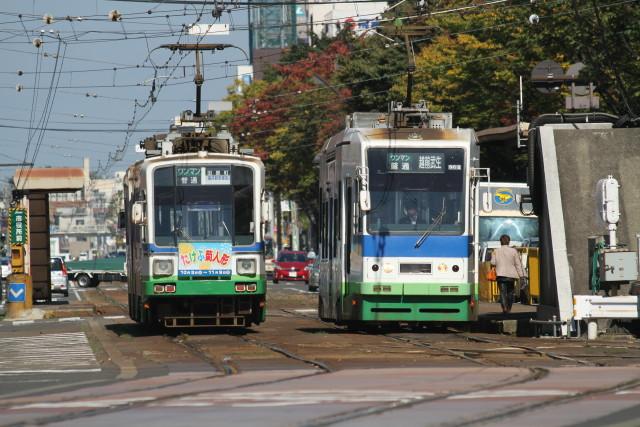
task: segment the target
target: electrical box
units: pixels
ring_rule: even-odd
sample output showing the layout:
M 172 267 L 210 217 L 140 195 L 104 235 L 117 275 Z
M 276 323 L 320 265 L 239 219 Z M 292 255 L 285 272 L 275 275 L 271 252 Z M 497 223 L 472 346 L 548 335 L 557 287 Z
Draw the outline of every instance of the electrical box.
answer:
M 599 255 L 600 275 L 600 281 L 605 282 L 634 281 L 638 280 L 638 270 L 636 253 L 631 251 L 605 251 Z

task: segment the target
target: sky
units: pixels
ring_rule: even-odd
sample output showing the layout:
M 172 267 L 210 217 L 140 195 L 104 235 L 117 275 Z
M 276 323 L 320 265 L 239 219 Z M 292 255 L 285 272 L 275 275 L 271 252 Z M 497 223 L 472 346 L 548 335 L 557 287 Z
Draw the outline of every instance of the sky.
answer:
M 115 171 L 122 170 L 143 156 L 134 150 L 138 142 L 156 132 L 165 132 L 174 117 L 187 108 L 195 111 L 195 87 L 193 83 L 194 54 L 180 55 L 157 47 L 169 43 L 195 43 L 199 37 L 181 34 L 183 24 L 189 26 L 201 15 L 201 24 L 228 23 L 231 29 L 230 35 L 208 36 L 200 40 L 204 43 L 228 43 L 239 47 L 204 54 L 203 111 L 209 101 L 223 99 L 236 74 L 236 65 L 248 65 L 247 9 L 241 6 L 223 14 L 219 21 L 214 20 L 211 13 L 213 6 L 165 4 L 98 0 L 3 0 L 0 22 L 0 164 L 26 161 L 35 163 L 35 167 L 81 167 L 84 156 L 90 158 L 91 168 L 112 177 Z M 6 183 L 16 167 L 0 167 L 0 182 Z M 107 17 L 113 9 L 121 14 L 120 22 L 113 22 Z M 155 102 L 149 102 L 153 81 L 156 85 Z M 121 150 L 121 160 L 107 161 Z M 45 15 L 53 17 L 53 23 L 45 23 Z M 35 38 L 43 41 L 38 48 L 34 42 Z M 47 127 L 47 131 L 27 129 Z

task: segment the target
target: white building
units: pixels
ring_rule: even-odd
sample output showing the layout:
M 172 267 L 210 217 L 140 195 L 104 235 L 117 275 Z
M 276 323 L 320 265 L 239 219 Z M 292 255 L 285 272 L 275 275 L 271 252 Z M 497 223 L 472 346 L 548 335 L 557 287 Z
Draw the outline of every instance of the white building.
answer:
M 376 27 L 383 12 L 388 6 L 387 2 L 355 3 L 345 2 L 343 3 L 319 4 L 309 4 L 307 7 L 307 19 L 308 27 L 318 36 L 325 35 L 331 37 L 335 37 L 341 28 L 347 25 L 351 25 L 353 29 L 357 34 Z
M 103 179 L 90 179 L 89 159 L 84 159 L 83 168 L 85 177 L 83 190 L 73 193 L 51 193 L 49 197 L 50 232 L 52 256 L 67 256 L 73 259 L 80 257 L 81 253 L 86 253 L 89 258 L 96 256 L 100 257 L 117 250 L 117 213 L 121 210 L 123 170 L 116 172 L 113 178 Z

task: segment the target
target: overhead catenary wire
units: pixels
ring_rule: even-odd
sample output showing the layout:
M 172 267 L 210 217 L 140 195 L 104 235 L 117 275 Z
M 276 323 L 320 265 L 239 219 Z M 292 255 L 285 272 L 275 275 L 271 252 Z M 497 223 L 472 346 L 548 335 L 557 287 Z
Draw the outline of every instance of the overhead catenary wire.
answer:
M 31 160 L 31 164 L 27 170 L 25 177 L 25 182 L 27 181 L 34 166 L 37 157 L 40 150 L 50 116 L 53 107 L 60 78 L 60 74 L 52 74 L 49 89 L 41 117 L 37 125 L 40 129 L 34 128 L 32 133 L 29 134 L 29 139 L 25 151 L 25 159 L 29 153 L 29 148 L 33 139 L 38 131 L 38 136 Z M 60 39 L 58 46 L 56 62 L 55 61 L 54 70 L 57 69 L 60 56 L 60 50 L 64 42 Z M 15 186 L 19 188 L 23 175 L 24 168 L 21 168 L 19 176 Z M 62 68 L 64 61 L 64 56 L 66 53 L 66 46 L 65 44 L 60 63 L 60 68 Z M 32 108 L 36 108 L 35 107 L 32 103 Z
M 155 104 L 155 100 L 160 92 L 165 86 L 167 79 L 160 84 L 156 93 L 155 80 L 154 79 L 152 88 L 146 102 L 139 104 L 137 100 L 134 103 L 134 109 L 133 118 L 127 129 L 123 146 L 117 149 L 113 155 L 109 154 L 105 165 L 99 164 L 98 169 L 99 173 L 106 173 L 114 163 L 122 160 L 123 154 L 128 148 L 132 133 L 129 130 L 135 130 L 140 122 L 148 115 Z M 182 61 L 187 55 L 177 50 L 173 50 L 170 55 L 169 59 L 165 62 L 165 66 L 177 52 L 182 55 L 174 67 L 169 73 L 169 77 L 173 76 Z M 142 115 L 138 120 L 136 114 L 139 107 L 145 108 L 151 102 L 150 106 Z M 195 22 L 198 23 L 201 19 L 205 8 L 206 0 Z M 151 61 L 151 51 L 144 62 Z M 197 44 L 204 38 L 204 34 L 197 39 Z M 182 34 L 178 40 L 179 44 Z
M 156 102 L 160 101 L 162 100 L 157 99 Z M 629 3 L 627 2 L 619 2 L 622 3 Z M 314 89 L 317 90 L 319 89 Z

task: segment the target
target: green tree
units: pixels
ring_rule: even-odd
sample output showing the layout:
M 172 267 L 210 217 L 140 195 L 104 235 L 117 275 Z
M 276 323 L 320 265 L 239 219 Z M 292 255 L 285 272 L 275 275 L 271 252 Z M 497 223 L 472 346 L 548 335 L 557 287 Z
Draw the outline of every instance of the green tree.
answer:
M 403 79 L 406 73 L 407 61 L 404 45 L 393 42 L 378 35 L 371 34 L 366 36 L 351 40 L 351 54 L 340 58 L 337 69 L 333 76 L 333 80 L 336 87 L 348 87 L 353 95 L 346 100 L 348 112 L 358 111 L 366 112 L 371 111 L 379 111 L 386 112 L 390 101 L 397 100 L 390 90 L 398 79 Z

